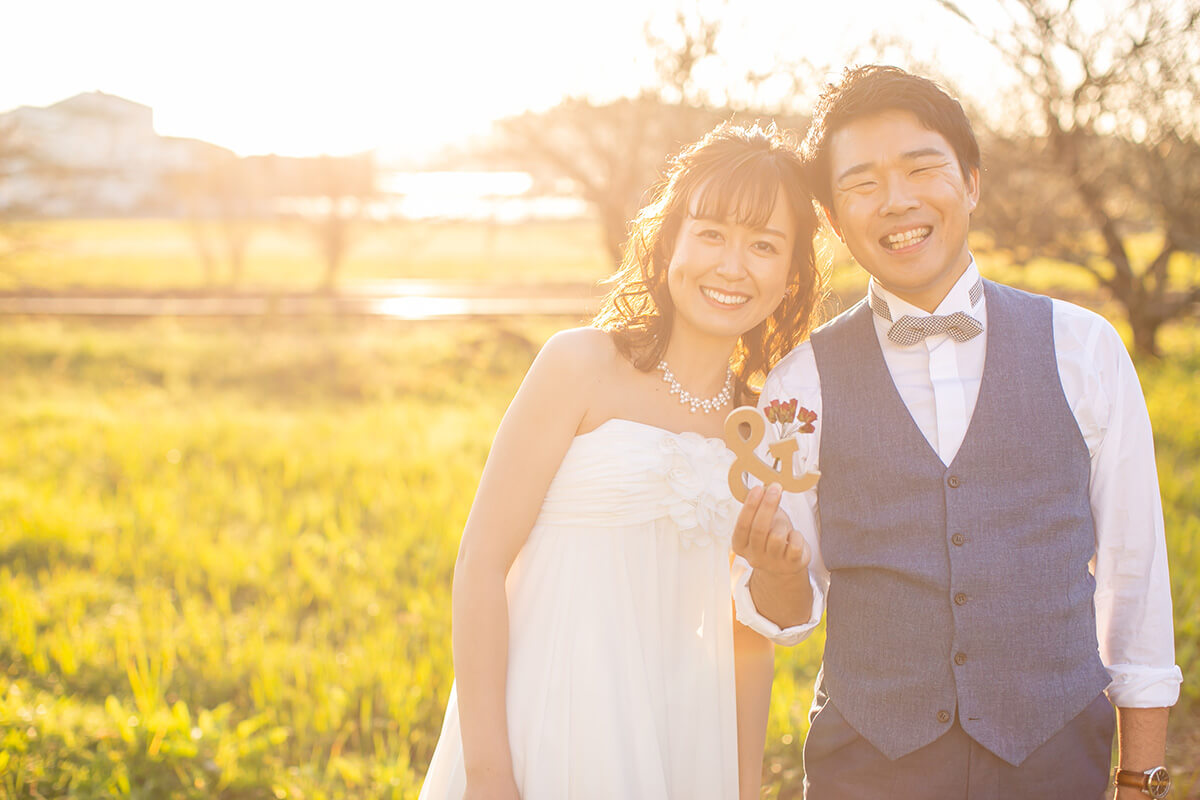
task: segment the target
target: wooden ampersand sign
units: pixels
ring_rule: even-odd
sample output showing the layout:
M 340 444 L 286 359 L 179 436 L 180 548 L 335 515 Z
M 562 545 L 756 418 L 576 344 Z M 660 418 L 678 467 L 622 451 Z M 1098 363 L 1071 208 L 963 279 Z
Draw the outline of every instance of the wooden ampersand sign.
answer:
M 749 491 L 745 478 L 747 474 L 757 477 L 763 484 L 778 483 L 787 492 L 803 492 L 815 486 L 820 476 L 820 472 L 809 472 L 797 476 L 793 474 L 794 455 L 798 449 L 798 443 L 793 435 L 771 444 L 766 448 L 780 466 L 776 469 L 763 462 L 755 453 L 755 448 L 762 442 L 766 427 L 766 419 L 760 410 L 752 406 L 741 406 L 733 410 L 726 418 L 724 429 L 724 441 L 736 457 L 729 471 L 729 487 L 735 499 L 744 503 Z M 742 424 L 748 425 L 749 429 L 747 437 L 742 435 Z

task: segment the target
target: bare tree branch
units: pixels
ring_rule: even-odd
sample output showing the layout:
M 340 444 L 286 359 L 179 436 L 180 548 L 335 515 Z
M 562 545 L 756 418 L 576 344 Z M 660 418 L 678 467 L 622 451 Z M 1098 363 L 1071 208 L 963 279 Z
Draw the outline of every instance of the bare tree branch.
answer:
M 1105 21 L 1083 15 L 1085 3 L 1044 0 L 994 0 L 1010 19 L 1009 27 L 985 32 L 952 0 L 934 1 L 997 51 L 1013 72 L 1021 108 L 1037 109 L 1032 126 L 984 118 L 987 187 L 975 225 L 1013 253 L 1055 255 L 1083 269 L 1121 304 L 1133 330 L 1135 347 L 1145 353 L 1157 353 L 1157 329 L 1163 322 L 1187 310 L 1195 279 L 1171 272 L 1168 265 L 1174 252 L 1200 254 L 1200 24 L 1200 1 L 1136 0 Z M 1131 238 L 1161 233 L 1164 247 L 1151 259 L 1139 259 Z

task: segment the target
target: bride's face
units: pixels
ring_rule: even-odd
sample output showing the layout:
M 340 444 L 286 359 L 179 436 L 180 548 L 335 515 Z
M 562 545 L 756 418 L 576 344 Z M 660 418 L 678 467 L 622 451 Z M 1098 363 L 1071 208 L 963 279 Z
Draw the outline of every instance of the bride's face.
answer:
M 762 227 L 752 227 L 727 219 L 722 220 L 698 218 L 689 210 L 680 227 L 667 271 L 667 285 L 676 311 L 675 326 L 686 326 L 703 335 L 736 338 L 755 327 L 771 314 L 783 298 L 796 235 L 794 219 L 784 192 L 779 189 L 772 212 Z

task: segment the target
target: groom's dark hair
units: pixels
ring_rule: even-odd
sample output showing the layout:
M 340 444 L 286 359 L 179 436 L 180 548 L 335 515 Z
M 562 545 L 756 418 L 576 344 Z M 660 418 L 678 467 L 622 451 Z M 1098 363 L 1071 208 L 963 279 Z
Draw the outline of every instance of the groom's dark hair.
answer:
M 857 120 L 887 111 L 900 110 L 913 113 L 923 126 L 942 135 L 953 148 L 965 179 L 981 165 L 980 149 L 969 121 L 960 103 L 932 81 L 892 66 L 867 65 L 846 69 L 839 84 L 828 84 L 814 107 L 811 124 L 802 147 L 808 173 L 810 189 L 825 208 L 832 209 L 833 199 L 831 168 L 829 161 L 830 142 L 834 133 Z

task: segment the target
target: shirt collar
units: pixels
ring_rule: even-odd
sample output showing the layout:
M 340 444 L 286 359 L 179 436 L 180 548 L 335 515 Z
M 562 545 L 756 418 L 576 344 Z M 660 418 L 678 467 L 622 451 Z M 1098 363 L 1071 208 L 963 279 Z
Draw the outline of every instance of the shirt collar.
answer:
M 973 257 L 968 267 L 932 313 L 939 315 L 947 315 L 957 312 L 967 313 L 983 321 L 982 314 L 983 297 L 981 277 Z M 887 317 L 878 313 L 879 300 L 883 301 L 893 321 L 905 316 L 929 316 L 931 312 L 922 309 L 900 298 L 885 288 L 872 277 L 869 282 L 867 299 L 877 316 Z M 979 283 L 979 289 L 975 288 Z

